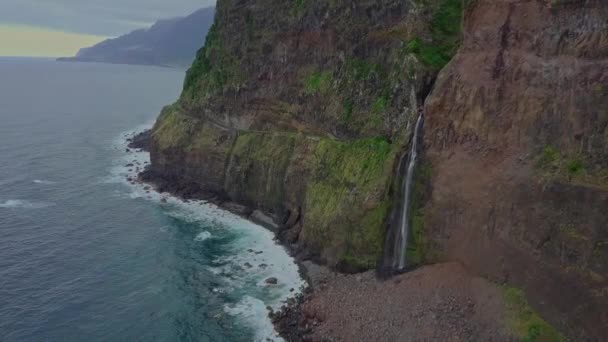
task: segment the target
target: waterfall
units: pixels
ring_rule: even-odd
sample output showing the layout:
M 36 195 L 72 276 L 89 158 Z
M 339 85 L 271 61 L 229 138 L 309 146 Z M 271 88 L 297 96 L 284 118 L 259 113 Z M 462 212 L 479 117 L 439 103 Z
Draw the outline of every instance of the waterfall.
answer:
M 403 197 L 402 206 L 400 209 L 399 232 L 398 230 L 394 249 L 395 255 L 393 262 L 393 266 L 394 270 L 399 271 L 403 270 L 406 265 L 406 253 L 410 224 L 409 211 L 412 189 L 412 185 L 417 159 L 418 149 L 417 151 L 420 130 L 423 122 L 423 114 L 421 113 L 418 118 L 414 130 L 414 132 L 411 143 L 411 147 L 405 172 L 405 179 L 403 183 Z
M 391 222 L 386 241 L 384 263 L 383 261 L 382 272 L 389 274 L 402 271 L 407 267 L 407 247 L 410 224 L 409 210 L 411 204 L 412 186 L 418 154 L 419 135 L 422 129 L 424 118 L 421 112 L 415 124 L 413 135 L 411 141 L 411 147 L 406 161 L 405 156 L 401 159 L 398 173 L 403 176 L 400 182 L 400 196 L 397 200 L 393 210 Z

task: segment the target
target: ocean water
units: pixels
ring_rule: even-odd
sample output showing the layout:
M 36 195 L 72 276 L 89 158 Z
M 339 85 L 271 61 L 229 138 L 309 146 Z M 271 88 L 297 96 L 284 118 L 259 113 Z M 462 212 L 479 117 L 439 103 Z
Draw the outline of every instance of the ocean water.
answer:
M 127 183 L 126 178 L 148 163 L 149 156 L 144 152 L 126 153 L 126 138 L 151 124 L 163 105 L 170 103 L 178 97 L 184 75 L 181 71 L 152 67 L 67 63 L 38 59 L 0 59 L 0 243 L 0 341 L 252 341 L 279 340 L 267 316 L 267 305 L 277 309 L 287 298 L 296 294 L 303 284 L 294 262 L 267 230 L 203 202 L 184 202 L 168 195 L 151 192 L 143 186 Z M 279 280 L 275 287 L 264 284 L 269 276 Z

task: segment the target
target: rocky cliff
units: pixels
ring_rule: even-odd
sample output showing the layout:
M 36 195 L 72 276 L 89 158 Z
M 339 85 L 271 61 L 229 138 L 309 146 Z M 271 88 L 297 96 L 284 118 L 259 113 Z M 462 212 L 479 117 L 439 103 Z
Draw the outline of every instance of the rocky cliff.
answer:
M 340 1 L 320 2 L 266 0 L 262 1 L 218 1 L 215 24 L 187 75 L 181 100 L 164 110 L 153 131 L 152 174 L 179 191 L 236 202 L 269 213 L 283 229 L 281 234 L 300 251 L 318 260 L 348 271 L 374 268 L 382 252 L 386 217 L 392 202 L 391 193 L 394 170 L 409 137 L 411 126 L 439 68 L 451 58 L 459 38 L 461 10 L 460 1 L 446 0 L 425 2 L 383 1 Z
M 606 150 L 608 139 L 608 3 L 597 0 L 413 0 L 409 1 L 379 0 L 337 1 L 219 0 L 215 23 L 187 75 L 180 100 L 164 109 L 153 130 L 151 146 L 152 167 L 146 175 L 163 189 L 222 202 L 233 202 L 270 214 L 279 228 L 278 234 L 300 254 L 344 271 L 357 271 L 375 267 L 380 259 L 391 207 L 398 196 L 398 163 L 408 149 L 413 124 L 422 106 L 426 116 L 422 164 L 418 167 L 411 211 L 412 229 L 407 258 L 415 264 L 449 261 L 461 261 L 472 273 L 524 288 L 534 308 L 576 339 L 600 340 L 607 333 L 608 263 L 608 157 Z M 533 325 L 520 335 L 538 336 Z
M 423 212 L 426 229 L 444 259 L 461 261 L 474 272 L 524 288 L 535 307 L 553 322 L 567 331 L 575 331 L 576 340 L 603 340 L 608 332 L 608 148 L 608 5 L 605 1 L 542 1 L 478 0 L 471 3 L 466 15 L 463 44 L 456 56 L 440 74 L 433 91 L 426 103 L 427 120 L 425 139 L 432 189 Z

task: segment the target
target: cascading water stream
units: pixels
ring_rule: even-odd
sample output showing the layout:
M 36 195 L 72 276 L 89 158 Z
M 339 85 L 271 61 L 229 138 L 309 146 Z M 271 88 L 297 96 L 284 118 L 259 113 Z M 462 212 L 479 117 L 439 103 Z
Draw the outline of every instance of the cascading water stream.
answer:
M 406 172 L 402 187 L 402 196 L 401 205 L 398 209 L 398 216 L 393 228 L 395 230 L 394 235 L 394 240 L 391 270 L 398 272 L 404 270 L 407 265 L 407 247 L 410 224 L 409 212 L 412 190 L 412 186 L 415 170 L 418 154 L 418 146 L 419 136 L 424 118 L 422 112 L 417 119 L 411 143 L 411 149 L 408 158 L 406 168 L 402 171 Z

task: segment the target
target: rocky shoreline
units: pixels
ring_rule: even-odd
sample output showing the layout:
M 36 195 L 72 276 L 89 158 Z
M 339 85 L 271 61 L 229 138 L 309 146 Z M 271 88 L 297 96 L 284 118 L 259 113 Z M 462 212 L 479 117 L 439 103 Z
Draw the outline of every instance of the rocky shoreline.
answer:
M 368 341 L 372 339 L 376 341 L 417 341 L 449 339 L 453 341 L 487 340 L 502 341 L 517 340 L 505 324 L 505 307 L 499 286 L 481 278 L 469 275 L 459 264 L 439 264 L 425 267 L 385 280 L 379 279 L 374 271 L 356 274 L 339 273 L 312 261 L 303 248 L 291 242 L 287 233 L 276 223 L 276 219 L 260 211 L 228 200 L 220 196 L 204 193 L 197 189 L 180 186 L 156 175 L 146 166 L 139 175 L 138 181 L 148 184 L 157 191 L 170 193 L 181 198 L 207 201 L 273 231 L 277 239 L 296 260 L 302 277 L 308 284 L 301 294 L 289 301 L 277 312 L 270 311 L 269 315 L 278 333 L 287 341 Z M 129 140 L 128 149 L 149 151 L 151 134 L 149 130 L 138 134 Z
M 279 334 L 288 341 L 296 341 L 301 340 L 307 335 L 298 327 L 294 327 L 291 323 L 294 317 L 299 317 L 301 304 L 309 297 L 313 290 L 310 269 L 314 271 L 313 278 L 318 279 L 320 275 L 326 274 L 330 272 L 328 268 L 306 261 L 305 254 L 293 244 L 288 242 L 288 234 L 281 234 L 281 227 L 276 223 L 274 218 L 258 210 L 230 201 L 223 197 L 202 192 L 195 188 L 182 187 L 154 174 L 147 164 L 144 169 L 140 172 L 137 181 L 148 184 L 158 192 L 170 194 L 186 200 L 203 200 L 212 203 L 220 208 L 251 221 L 275 233 L 276 238 L 286 249 L 295 260 L 299 268 L 300 275 L 309 285 L 302 290 L 302 294 L 285 304 L 280 312 L 268 312 Z M 149 152 L 152 129 L 148 129 L 136 134 L 132 137 L 127 139 L 129 149 Z
M 303 266 L 308 269 L 311 288 L 290 305 L 285 307 L 281 312 L 270 314 L 278 333 L 288 341 L 517 341 L 521 339 L 520 333 L 513 329 L 513 313 L 505 299 L 504 288 L 483 278 L 471 275 L 459 263 L 447 263 L 431 265 L 384 280 L 379 280 L 373 271 L 352 275 L 335 273 L 324 267 L 305 262 Z

